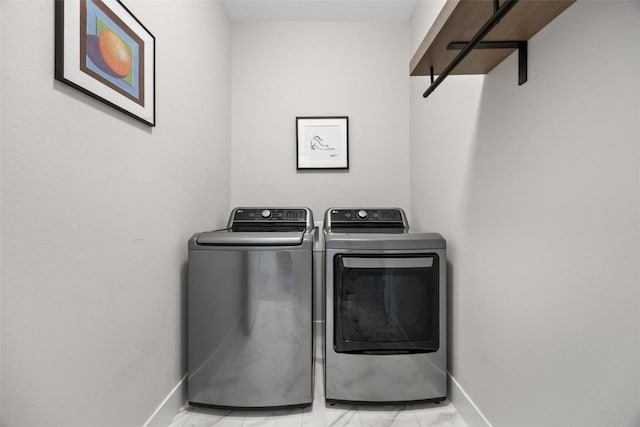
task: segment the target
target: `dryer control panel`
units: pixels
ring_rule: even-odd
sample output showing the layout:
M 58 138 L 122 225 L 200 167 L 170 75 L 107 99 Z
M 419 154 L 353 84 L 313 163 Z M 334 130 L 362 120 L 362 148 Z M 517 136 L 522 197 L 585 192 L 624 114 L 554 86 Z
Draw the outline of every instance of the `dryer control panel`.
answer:
M 396 228 L 409 228 L 403 211 L 398 208 L 336 208 L 328 210 L 325 220 L 325 227 L 330 228 L 348 227 L 387 228 L 391 227 Z

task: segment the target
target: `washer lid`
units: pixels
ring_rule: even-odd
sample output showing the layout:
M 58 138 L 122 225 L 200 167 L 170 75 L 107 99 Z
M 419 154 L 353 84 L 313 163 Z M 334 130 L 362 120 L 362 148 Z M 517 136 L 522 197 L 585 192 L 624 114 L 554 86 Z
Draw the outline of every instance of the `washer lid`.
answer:
M 203 246 L 297 246 L 301 245 L 304 236 L 304 232 L 249 232 L 225 230 L 223 231 L 216 231 L 200 233 L 195 239 L 197 244 Z

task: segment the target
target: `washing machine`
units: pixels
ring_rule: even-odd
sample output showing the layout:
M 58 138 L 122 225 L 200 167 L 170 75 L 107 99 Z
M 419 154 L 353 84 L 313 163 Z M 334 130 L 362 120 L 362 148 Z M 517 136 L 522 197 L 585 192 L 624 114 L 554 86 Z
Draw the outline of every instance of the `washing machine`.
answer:
M 403 209 L 397 208 L 332 208 L 326 211 L 324 224 L 326 301 L 325 344 L 325 396 L 328 401 L 341 401 L 381 403 L 424 401 L 442 401 L 447 397 L 446 338 L 446 243 L 441 234 L 412 232 Z
M 197 233 L 188 241 L 188 279 L 187 296 L 188 400 L 191 405 L 243 408 L 254 408 L 309 405 L 313 400 L 312 263 L 314 221 L 309 208 L 250 207 L 232 209 L 226 229 Z

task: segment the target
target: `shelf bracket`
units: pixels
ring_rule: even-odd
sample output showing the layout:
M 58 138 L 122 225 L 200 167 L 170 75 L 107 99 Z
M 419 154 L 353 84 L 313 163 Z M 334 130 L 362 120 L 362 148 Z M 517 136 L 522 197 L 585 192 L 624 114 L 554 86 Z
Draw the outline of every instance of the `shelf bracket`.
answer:
M 498 1 L 494 1 L 494 13 L 469 42 L 465 43 L 465 45 L 449 64 L 445 67 L 438 77 L 431 84 L 423 94 L 425 98 L 431 94 L 436 88 L 453 70 L 482 40 L 500 21 L 518 2 L 520 0 L 505 0 L 501 6 Z
M 487 42 L 479 42 L 475 47 L 475 49 L 518 49 L 518 84 L 520 85 L 525 84 L 528 78 L 527 74 L 528 64 L 528 48 L 527 41 L 489 41 Z M 450 50 L 463 50 L 468 44 L 467 42 L 451 42 L 446 49 Z

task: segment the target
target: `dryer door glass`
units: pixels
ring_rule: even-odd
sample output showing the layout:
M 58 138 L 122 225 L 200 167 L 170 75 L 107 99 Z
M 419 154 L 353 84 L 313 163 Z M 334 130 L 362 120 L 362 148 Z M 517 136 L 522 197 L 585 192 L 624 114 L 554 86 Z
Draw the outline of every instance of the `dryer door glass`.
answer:
M 334 348 L 336 352 L 383 354 L 433 352 L 439 349 L 439 285 L 438 258 L 436 254 L 390 255 L 339 255 L 334 258 Z

